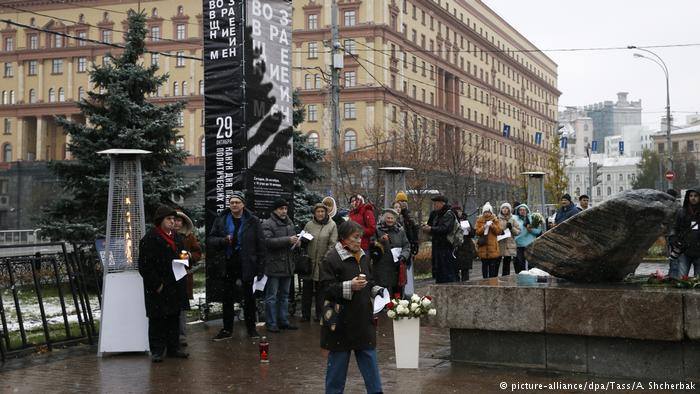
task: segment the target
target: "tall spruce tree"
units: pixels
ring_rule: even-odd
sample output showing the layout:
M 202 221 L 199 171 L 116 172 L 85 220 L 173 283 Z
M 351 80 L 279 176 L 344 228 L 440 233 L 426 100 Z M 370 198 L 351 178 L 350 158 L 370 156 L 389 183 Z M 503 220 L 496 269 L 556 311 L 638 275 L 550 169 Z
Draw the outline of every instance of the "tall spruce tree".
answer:
M 128 18 L 128 31 L 125 38 L 125 47 L 120 55 L 114 57 L 112 62 L 104 65 L 93 65 L 89 73 L 93 89 L 78 105 L 88 124 L 83 124 L 59 117 L 56 121 L 71 138 L 68 148 L 75 160 L 50 162 L 49 167 L 59 179 L 64 192 L 43 209 L 40 224 L 43 236 L 74 242 L 89 241 L 105 233 L 109 178 L 109 159 L 96 153 L 103 150 L 116 148 L 149 150 L 153 153 L 142 157 L 144 203 L 147 220 L 159 204 L 171 202 L 172 196 L 185 197 L 193 192 L 197 183 L 187 183 L 175 169 L 187 158 L 187 152 L 175 146 L 174 142 L 178 135 L 179 117 L 184 108 L 184 102 L 162 105 L 156 105 L 148 100 L 168 79 L 168 75 L 156 75 L 158 66 L 144 67 L 142 56 L 145 52 L 146 20 L 145 13 L 130 12 Z
M 305 121 L 305 111 L 296 91 L 293 93 L 293 124 L 294 128 L 293 135 L 293 153 L 295 173 L 294 184 L 294 221 L 297 226 L 302 228 L 312 217 L 311 207 L 315 204 L 321 201 L 322 197 L 318 192 L 310 191 L 306 185 L 322 179 L 318 165 L 325 158 L 325 151 L 308 142 L 308 137 L 300 132 L 297 127 Z

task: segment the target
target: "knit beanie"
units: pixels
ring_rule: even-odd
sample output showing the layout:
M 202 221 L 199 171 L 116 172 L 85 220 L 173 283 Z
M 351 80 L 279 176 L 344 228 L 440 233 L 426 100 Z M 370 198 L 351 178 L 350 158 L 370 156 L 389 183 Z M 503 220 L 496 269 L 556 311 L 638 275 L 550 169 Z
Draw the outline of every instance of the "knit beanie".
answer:
M 490 203 L 491 202 L 486 202 L 482 209 L 482 214 L 488 211 L 489 212 L 493 213 L 493 208 Z
M 396 194 L 395 201 L 396 202 L 408 202 L 408 199 L 406 193 L 402 191 L 400 191 Z

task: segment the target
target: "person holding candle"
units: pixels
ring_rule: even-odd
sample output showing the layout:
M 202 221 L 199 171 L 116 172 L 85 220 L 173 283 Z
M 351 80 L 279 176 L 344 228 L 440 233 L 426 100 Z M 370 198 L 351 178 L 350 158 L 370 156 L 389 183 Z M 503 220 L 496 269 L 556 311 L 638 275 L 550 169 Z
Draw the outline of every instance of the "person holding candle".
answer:
M 173 228 L 177 213 L 173 208 L 163 205 L 156 210 L 153 221 L 155 227 L 148 232 L 141 240 L 139 246 L 139 271 L 143 279 L 144 286 L 146 314 L 149 320 L 148 334 L 151 355 L 154 363 L 162 362 L 167 348 L 167 357 L 187 358 L 188 354 L 180 350 L 179 337 L 179 318 L 182 307 L 182 303 L 186 298 L 186 292 L 185 279 L 176 280 L 172 268 L 173 260 L 180 259 L 180 252 L 183 248 L 182 238 Z

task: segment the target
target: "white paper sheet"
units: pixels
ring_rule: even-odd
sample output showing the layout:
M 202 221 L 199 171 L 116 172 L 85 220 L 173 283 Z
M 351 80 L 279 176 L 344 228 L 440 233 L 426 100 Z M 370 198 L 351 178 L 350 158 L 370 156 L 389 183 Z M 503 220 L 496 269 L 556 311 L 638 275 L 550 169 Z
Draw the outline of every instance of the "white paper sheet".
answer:
M 173 260 L 172 261 L 172 268 L 176 281 L 178 281 L 188 274 L 186 269 L 189 265 L 189 261 L 185 259 L 183 260 L 179 259 L 175 259 Z
M 393 259 L 394 262 L 398 262 L 399 259 L 401 255 L 402 249 L 403 248 L 392 248 L 391 251 Z
M 503 235 L 501 235 L 497 236 L 497 240 L 500 241 L 504 239 L 512 237 L 511 236 L 511 234 L 510 229 L 505 229 Z
M 375 314 L 381 312 L 385 305 L 390 302 L 390 299 L 388 289 L 384 288 L 382 294 L 375 296 L 374 301 L 374 312 Z
M 300 234 L 299 233 L 299 238 L 304 238 L 310 241 L 314 239 L 314 236 L 310 233 L 303 230 L 302 230 Z
M 469 221 L 465 220 L 464 221 L 460 221 L 460 226 L 463 232 L 463 235 L 468 235 L 468 234 L 470 230 L 470 226 Z
M 253 283 L 252 288 L 253 294 L 257 291 L 264 291 L 266 283 L 268 279 L 266 275 L 263 275 L 262 279 L 259 280 L 255 279 Z

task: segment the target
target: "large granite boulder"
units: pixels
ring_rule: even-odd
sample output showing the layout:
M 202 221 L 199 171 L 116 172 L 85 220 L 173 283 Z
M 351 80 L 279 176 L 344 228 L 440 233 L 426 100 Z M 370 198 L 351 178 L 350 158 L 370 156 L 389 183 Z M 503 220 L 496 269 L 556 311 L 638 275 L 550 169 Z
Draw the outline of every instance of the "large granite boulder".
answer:
M 580 213 L 540 236 L 526 251 L 526 257 L 530 263 L 546 271 L 555 276 L 576 282 L 614 282 L 622 280 L 627 275 L 635 271 L 648 249 L 673 223 L 679 204 L 669 194 L 649 189 L 640 189 L 620 193 L 601 204 Z

